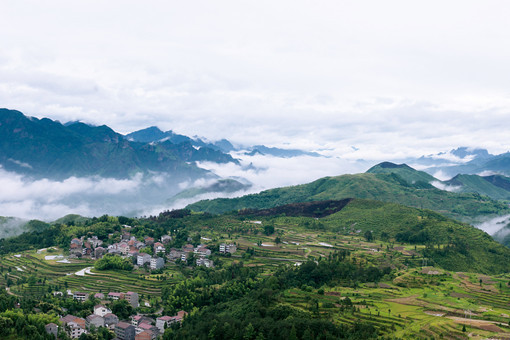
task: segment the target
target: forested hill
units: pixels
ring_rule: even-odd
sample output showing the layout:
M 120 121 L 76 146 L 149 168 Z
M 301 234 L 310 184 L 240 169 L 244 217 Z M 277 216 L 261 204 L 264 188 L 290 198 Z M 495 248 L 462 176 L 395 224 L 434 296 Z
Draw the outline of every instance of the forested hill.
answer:
M 78 122 L 65 125 L 47 118 L 39 119 L 25 116 L 19 111 L 0 109 L 0 165 L 7 170 L 32 176 L 59 179 L 74 176 L 91 176 L 95 175 L 119 178 L 125 178 L 139 172 L 166 172 L 182 178 L 200 178 L 207 172 L 188 162 L 209 161 L 221 163 L 231 162 L 238 163 L 231 156 L 220 151 L 205 147 L 197 148 L 188 142 L 175 144 L 168 141 L 156 144 L 131 142 L 107 126 L 92 126 Z
M 441 190 L 421 181 L 410 183 L 396 173 L 385 174 L 363 173 L 364 174 L 345 175 L 322 178 L 310 183 L 301 185 L 272 189 L 256 194 L 247 195 L 240 198 L 205 200 L 189 205 L 188 209 L 218 214 L 225 212 L 243 209 L 266 209 L 291 203 L 330 200 L 339 200 L 347 198 L 361 198 L 396 203 L 408 206 L 433 210 L 455 219 L 467 222 L 472 222 L 481 216 L 500 215 L 510 213 L 510 208 L 505 204 L 475 193 L 455 193 Z

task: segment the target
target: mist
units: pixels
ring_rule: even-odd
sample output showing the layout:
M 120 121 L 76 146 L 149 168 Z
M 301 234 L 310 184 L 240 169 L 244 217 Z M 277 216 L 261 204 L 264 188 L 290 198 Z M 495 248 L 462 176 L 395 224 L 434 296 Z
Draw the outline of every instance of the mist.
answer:
M 484 231 L 490 235 L 493 236 L 496 234 L 500 234 L 498 232 L 507 226 L 510 222 L 510 215 L 503 215 L 505 216 L 501 216 L 494 218 L 490 219 L 475 225 L 474 226 Z
M 196 184 L 192 182 L 178 182 L 170 175 L 165 173 L 137 174 L 128 179 L 103 178 L 98 176 L 90 177 L 71 177 L 61 181 L 45 179 L 34 180 L 0 168 L 0 186 L 2 190 L 0 194 L 0 216 L 12 216 L 24 219 L 39 219 L 45 221 L 52 221 L 68 214 L 77 214 L 90 217 L 106 214 L 113 215 L 138 216 L 142 215 L 156 205 L 162 205 L 168 199 L 180 191 Z
M 211 176 L 191 181 L 177 181 L 167 173 L 137 174 L 128 179 L 119 179 L 99 177 L 71 177 L 61 181 L 45 179 L 35 180 L 0 168 L 0 185 L 3 189 L 0 193 L 0 216 L 12 216 L 28 220 L 37 219 L 49 222 L 71 213 L 89 217 L 107 215 L 142 216 L 155 215 L 162 211 L 181 208 L 198 200 L 222 197 L 232 198 L 272 188 L 307 183 L 322 177 L 365 171 L 371 165 L 358 161 L 348 161 L 333 157 L 317 157 L 305 156 L 290 158 L 282 158 L 263 155 L 247 156 L 240 152 L 232 155 L 240 160 L 240 166 L 232 163 L 222 164 L 207 162 L 198 163 L 199 166 L 212 172 Z M 251 184 L 250 189 L 233 192 L 210 192 L 190 198 L 172 200 L 173 196 L 186 189 L 211 185 L 220 178 L 230 178 L 246 184 Z

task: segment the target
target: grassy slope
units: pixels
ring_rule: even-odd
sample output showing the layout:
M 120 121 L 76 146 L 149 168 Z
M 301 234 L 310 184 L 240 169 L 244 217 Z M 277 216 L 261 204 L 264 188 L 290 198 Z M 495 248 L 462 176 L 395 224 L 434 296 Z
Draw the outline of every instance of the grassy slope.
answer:
M 347 198 L 357 198 L 370 199 L 401 204 L 414 207 L 430 209 L 444 214 L 449 217 L 465 221 L 472 221 L 476 216 L 484 215 L 510 213 L 510 208 L 506 205 L 474 193 L 454 193 L 432 188 L 424 188 L 420 185 L 412 185 L 396 174 L 378 174 L 364 173 L 366 174 L 345 175 L 334 177 L 326 177 L 307 184 L 268 190 L 262 192 L 233 199 L 224 199 L 206 200 L 195 203 L 188 206 L 191 210 L 218 213 L 248 208 L 263 209 L 291 203 L 324 200 L 337 200 Z
M 407 181 L 407 182 L 412 184 L 418 182 L 425 184 L 438 180 L 436 178 L 425 172 L 416 170 L 412 168 L 405 164 L 396 164 L 389 162 L 384 162 L 374 166 L 367 171 L 367 173 L 381 174 L 385 174 L 394 173 L 398 175 Z
M 415 236 L 418 240 L 420 233 L 429 239 L 430 247 L 428 254 L 438 265 L 448 270 L 463 271 L 475 271 L 484 273 L 505 272 L 510 270 L 510 264 L 506 263 L 510 257 L 510 249 L 494 241 L 489 235 L 477 228 L 446 218 L 441 215 L 431 211 L 415 209 L 394 204 L 363 200 L 352 200 L 346 207 L 339 212 L 322 219 L 323 223 L 337 229 L 348 228 L 352 226 L 363 231 L 370 230 L 378 237 L 384 232 L 388 233 L 390 237 L 394 237 L 399 233 L 409 233 L 410 237 Z M 419 241 L 415 244 L 424 244 Z
M 476 175 L 458 175 L 453 178 L 445 183 L 453 186 L 460 186 L 460 192 L 473 192 L 488 196 L 494 199 L 502 200 L 506 200 L 510 199 L 510 191 L 504 189 L 493 184 L 487 180 L 480 176 Z

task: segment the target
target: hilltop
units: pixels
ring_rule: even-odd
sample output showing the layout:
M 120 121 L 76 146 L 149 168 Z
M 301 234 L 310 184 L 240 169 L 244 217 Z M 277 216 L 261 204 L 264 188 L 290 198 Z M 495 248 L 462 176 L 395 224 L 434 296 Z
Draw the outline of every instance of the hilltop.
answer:
M 393 173 L 368 173 L 322 178 L 310 183 L 301 185 L 272 189 L 238 198 L 206 200 L 197 202 L 188 206 L 190 210 L 207 212 L 216 214 L 235 210 L 248 209 L 266 209 L 291 203 L 330 200 L 339 200 L 349 198 L 361 198 L 396 203 L 408 206 L 433 210 L 449 217 L 463 221 L 470 222 L 481 216 L 490 216 L 510 213 L 510 208 L 505 204 L 475 193 L 456 193 L 438 189 L 427 183 L 420 180 L 410 183 L 398 174 Z M 399 167 L 400 172 L 411 173 L 406 167 Z
M 75 122 L 65 125 L 47 118 L 40 119 L 25 116 L 20 111 L 0 109 L 0 165 L 7 170 L 40 178 L 62 179 L 72 176 L 101 176 L 119 178 L 126 178 L 138 173 L 163 172 L 172 174 L 177 179 L 186 179 L 204 177 L 208 172 L 195 166 L 192 162 L 199 161 L 209 161 L 221 163 L 238 162 L 229 155 L 218 150 L 206 147 L 195 148 L 188 140 L 177 144 L 167 141 L 158 144 L 134 142 L 128 140 L 105 125 L 93 126 L 79 122 Z

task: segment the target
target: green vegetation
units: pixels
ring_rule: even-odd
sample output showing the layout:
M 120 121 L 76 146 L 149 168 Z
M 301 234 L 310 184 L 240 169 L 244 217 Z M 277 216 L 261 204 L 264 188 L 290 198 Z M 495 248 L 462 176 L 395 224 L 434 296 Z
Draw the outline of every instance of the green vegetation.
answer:
M 418 171 L 412 168 L 405 164 L 396 164 L 389 162 L 384 162 L 374 166 L 365 172 L 367 173 L 380 174 L 389 174 L 393 173 L 398 175 L 406 181 L 411 184 L 417 184 L 426 188 L 430 187 L 430 183 L 437 180 L 436 178 L 423 171 Z
M 334 177 L 326 177 L 307 184 L 267 190 L 257 194 L 247 195 L 239 198 L 206 200 L 189 205 L 188 208 L 192 210 L 212 213 L 216 214 L 244 209 L 266 209 L 291 203 L 356 198 L 369 199 L 395 203 L 425 209 L 433 210 L 452 218 L 467 222 L 471 222 L 482 216 L 490 216 L 501 215 L 510 213 L 508 205 L 475 193 L 456 193 L 444 191 L 419 182 L 411 184 L 397 174 L 380 174 L 364 173 L 366 174 L 345 175 Z
M 129 271 L 133 269 L 133 262 L 128 259 L 115 255 L 107 254 L 102 258 L 94 262 L 94 268 L 98 270 L 114 270 L 116 269 Z
M 496 185 L 491 181 L 487 179 L 495 179 L 494 175 L 488 178 L 476 175 L 458 175 L 448 181 L 444 182 L 446 184 L 455 187 L 457 187 L 456 191 L 459 192 L 478 193 L 478 194 L 487 196 L 497 200 L 510 200 L 510 190 Z M 498 176 L 498 180 L 508 182 L 510 179 L 506 177 L 502 176 Z
M 134 313 L 174 315 L 182 309 L 189 313 L 182 323 L 167 328 L 162 339 L 354 339 L 391 338 L 411 339 L 450 338 L 467 339 L 468 334 L 475 333 L 481 338 L 502 337 L 509 332 L 508 319 L 510 312 L 510 250 L 498 244 L 480 230 L 445 217 L 433 211 L 362 199 L 348 199 L 340 201 L 310 202 L 261 210 L 246 210 L 219 215 L 181 210 L 164 212 L 155 217 L 133 219 L 105 216 L 67 224 L 58 223 L 13 238 L 0 240 L 0 286 L 8 288 L 0 297 L 0 318 L 3 309 L 16 314 L 14 303 L 19 301 L 21 313 L 51 320 L 65 312 L 85 318 L 99 301 L 91 297 L 85 302 L 76 301 L 65 294 L 67 289 L 89 293 L 138 291 L 141 306 L 134 311 L 124 300 L 109 303 L 109 307 L 124 320 Z M 107 256 L 97 261 L 87 258 L 58 262 L 49 255 L 65 255 L 71 239 L 98 235 L 107 245 L 118 241 L 125 232 L 141 240 L 148 236 L 158 239 L 165 234 L 173 237 L 166 247 L 180 248 L 183 244 L 205 242 L 212 253 L 215 268 L 197 267 L 195 261 L 168 263 L 162 270 L 152 271 L 144 267 L 120 270 L 127 261 L 117 256 Z M 219 243 L 235 244 L 238 250 L 232 254 L 219 254 Z M 13 321 L 0 319 L 11 339 L 16 339 Z M 105 339 L 111 333 L 90 334 L 91 339 Z M 52 294 L 56 291 L 65 292 L 63 296 Z

